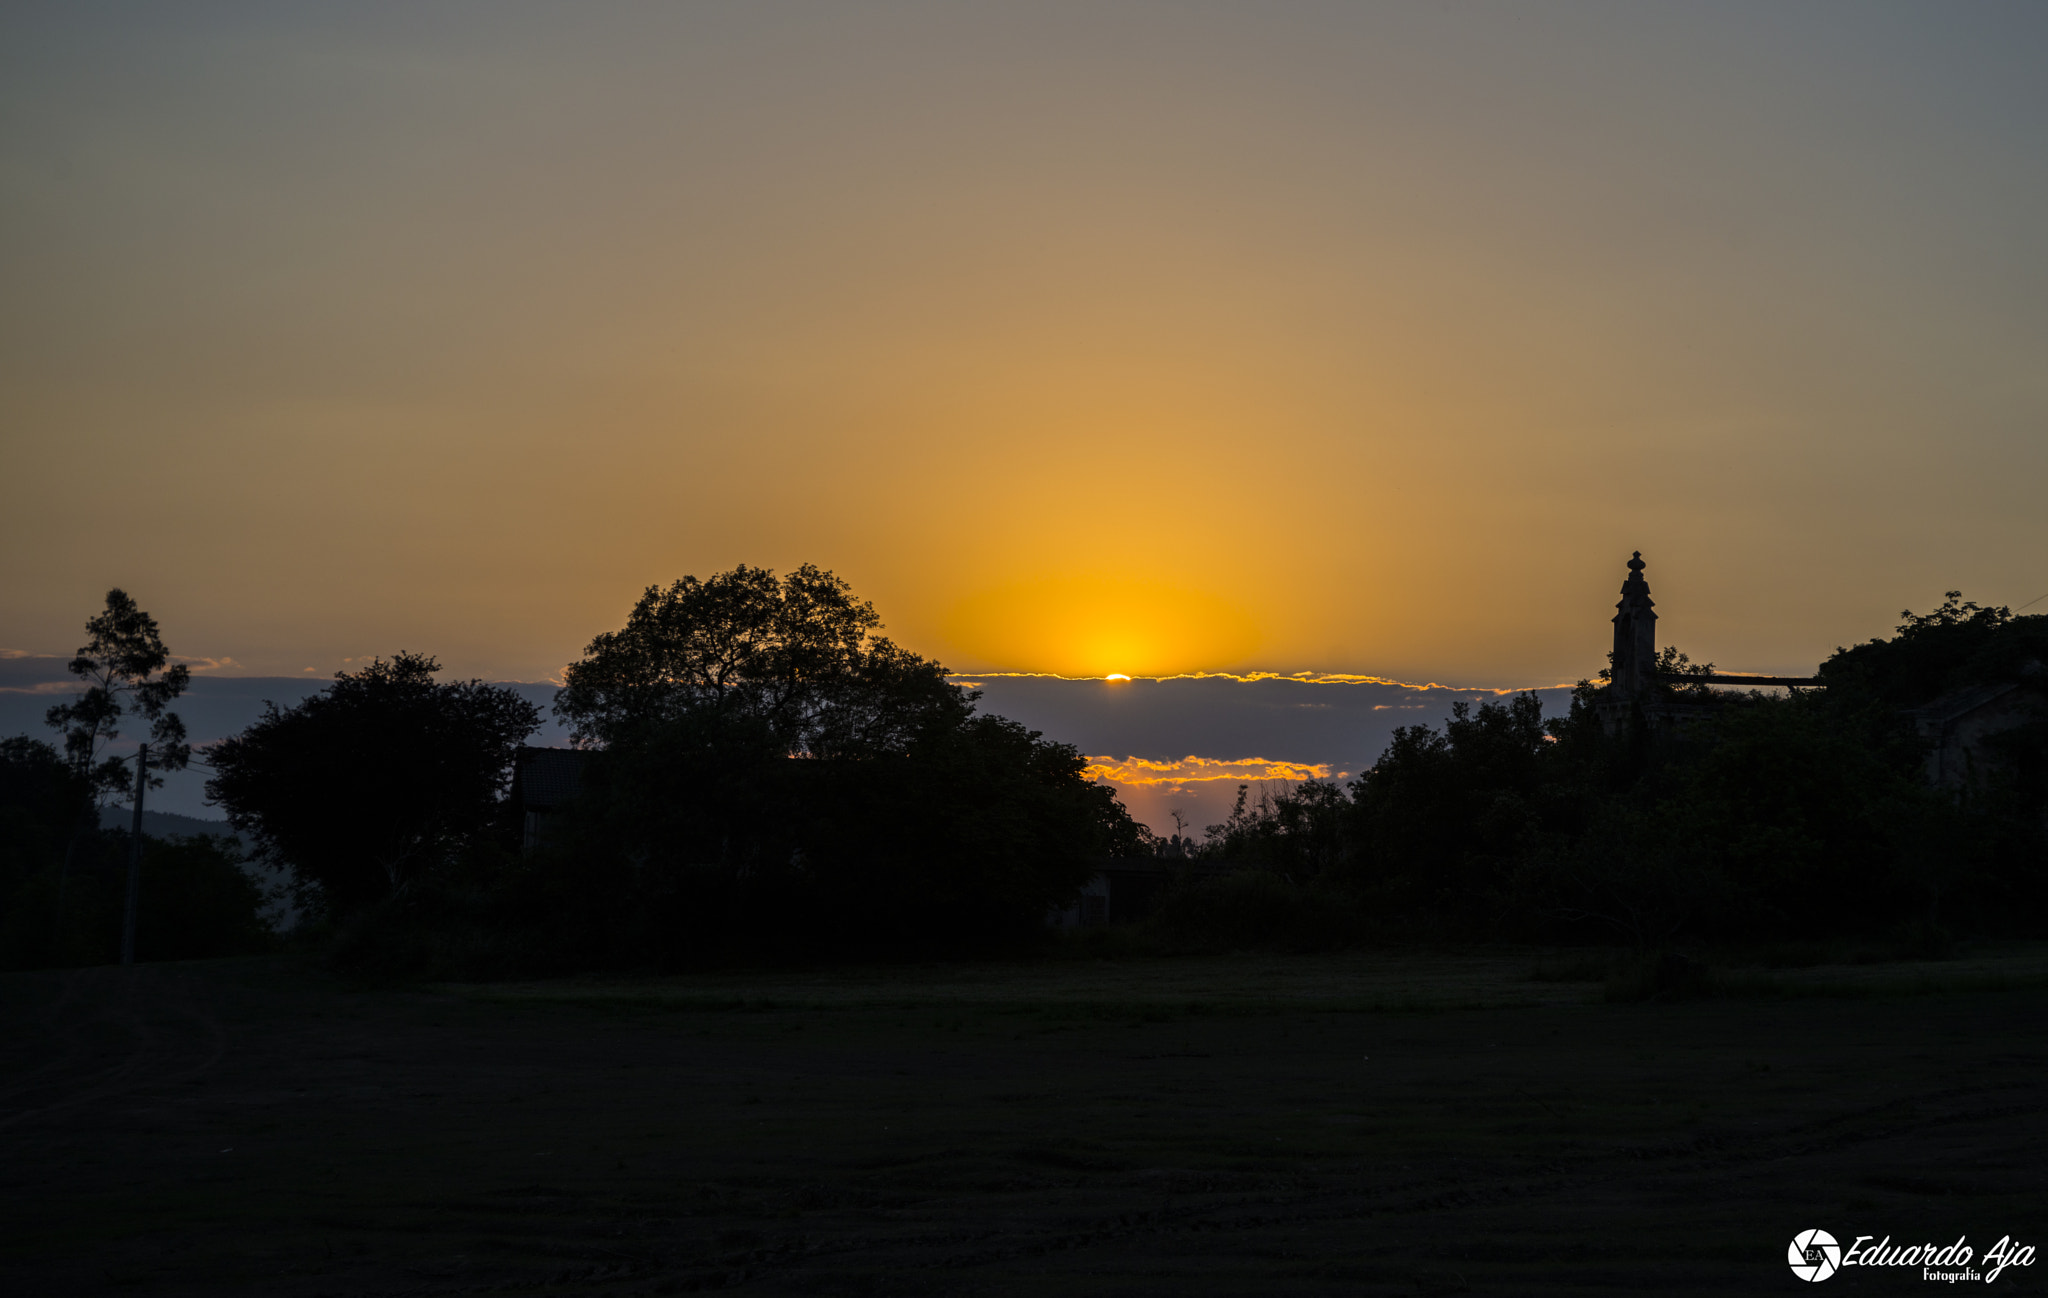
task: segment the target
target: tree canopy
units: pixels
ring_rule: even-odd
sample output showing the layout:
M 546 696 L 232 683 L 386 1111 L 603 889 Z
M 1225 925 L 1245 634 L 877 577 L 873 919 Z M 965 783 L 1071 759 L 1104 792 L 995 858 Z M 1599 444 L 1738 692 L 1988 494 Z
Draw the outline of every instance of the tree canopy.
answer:
M 1895 636 L 1837 651 L 1817 672 L 1828 688 L 1779 697 L 1714 690 L 1707 670 L 1667 647 L 1657 663 L 1667 697 L 1695 706 L 1683 723 L 1610 732 L 1599 716 L 1600 686 L 1581 681 L 1567 716 L 1545 719 L 1535 695 L 1455 709 L 1446 725 L 1400 728 L 1374 766 L 1345 790 L 1317 783 L 1247 803 L 1211 831 L 1204 855 L 1262 870 L 1307 890 L 1287 922 L 1306 932 L 1333 932 L 1324 915 L 1349 911 L 1354 931 L 1397 928 L 1481 937 L 1622 939 L 1647 948 L 1683 937 L 1775 941 L 1881 935 L 2038 931 L 2048 874 L 2048 620 L 1975 605 L 1954 592 L 1929 614 L 1904 613 Z M 2023 701 L 1982 744 L 1981 761 L 1969 789 L 1934 788 L 1925 776 L 1926 743 L 1910 711 L 1952 692 L 1985 685 L 2017 686 Z M 1241 938 L 1235 919 L 1208 917 Z
M 132 711 L 148 722 L 151 770 L 180 770 L 189 762 L 190 750 L 183 721 L 167 707 L 189 686 L 189 667 L 171 663 L 157 624 L 128 594 L 117 588 L 107 592 L 104 609 L 86 622 L 89 639 L 66 667 L 86 684 L 85 692 L 71 703 L 54 706 L 46 712 L 46 724 L 63 732 L 65 758 L 102 799 L 120 800 L 133 786 L 125 759 L 106 755 L 107 746 L 120 737 L 123 718 Z M 162 787 L 161 776 L 150 776 L 150 787 Z
M 580 746 L 608 745 L 642 730 L 710 709 L 727 718 L 753 718 L 788 752 L 826 758 L 902 750 L 920 730 L 959 724 L 971 711 L 971 698 L 946 681 L 944 667 L 901 649 L 879 633 L 882 624 L 870 603 L 855 598 L 847 582 L 808 564 L 779 580 L 769 570 L 743 565 L 703 580 L 688 575 L 667 588 L 648 586 L 621 630 L 595 636 L 581 661 L 570 666 L 555 706 Z
M 2048 616 L 2016 616 L 2001 606 L 1984 607 L 1962 599 L 1960 591 L 1948 591 L 1943 604 L 1924 616 L 1903 610 L 1895 636 L 1839 650 L 1820 669 L 1833 698 L 1853 698 L 1894 708 L 1921 706 L 1948 690 L 2000 680 L 2020 680 L 2038 688 L 2039 665 L 2048 659 Z
M 475 680 L 443 683 L 433 679 L 440 667 L 432 657 L 403 652 L 353 673 L 341 673 L 327 689 L 286 710 L 269 702 L 262 717 L 246 731 L 207 750 L 216 775 L 207 783 L 208 796 L 263 853 L 290 868 L 305 900 L 340 914 L 365 908 L 404 888 L 489 826 L 498 811 L 515 750 L 540 724 L 539 710 L 511 690 Z
M 806 565 L 786 577 L 747 566 L 646 591 L 620 630 L 595 637 L 556 701 L 583 746 L 598 749 L 566 825 L 510 887 L 550 948 L 570 961 L 668 963 L 827 950 L 930 950 L 1030 935 L 1112 854 L 1133 849 L 1141 833 L 1109 788 L 1089 780 L 1079 752 L 1003 718 L 975 714 L 976 695 L 948 683 L 944 667 L 891 644 L 874 610 L 834 574 Z

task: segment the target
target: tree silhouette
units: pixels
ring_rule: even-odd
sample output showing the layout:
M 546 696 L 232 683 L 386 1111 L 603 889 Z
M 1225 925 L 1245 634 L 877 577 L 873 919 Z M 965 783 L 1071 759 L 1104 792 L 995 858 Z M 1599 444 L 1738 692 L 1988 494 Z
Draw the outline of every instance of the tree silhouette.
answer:
M 958 724 L 970 713 L 973 696 L 946 682 L 943 666 L 901 649 L 878 633 L 882 622 L 869 603 L 856 599 L 846 581 L 808 564 L 778 581 L 771 570 L 742 565 L 705 580 L 685 576 L 666 589 L 648 586 L 620 631 L 601 634 L 590 642 L 583 660 L 569 667 L 554 710 L 571 723 L 578 746 L 601 746 L 691 714 L 714 712 L 730 720 L 748 718 L 766 727 L 786 751 L 824 758 L 900 751 L 922 730 Z
M 370 906 L 403 889 L 487 828 L 496 812 L 517 745 L 539 725 L 539 710 L 511 690 L 477 681 L 437 683 L 434 658 L 402 652 L 353 674 L 342 672 L 328 689 L 287 710 L 268 702 L 264 715 L 244 733 L 211 746 L 207 755 L 216 772 L 207 795 L 264 854 L 291 867 L 303 901 L 340 914 Z
M 189 686 L 189 668 L 171 664 L 157 624 L 128 594 L 117 588 L 107 592 L 104 610 L 87 621 L 88 641 L 66 667 L 88 687 L 75 701 L 47 710 L 46 723 L 63 732 L 64 758 L 102 801 L 121 801 L 134 785 L 125 759 L 105 754 L 108 745 L 119 738 L 121 722 L 131 711 L 150 723 L 150 770 L 182 770 L 189 762 L 190 750 L 183 721 L 167 706 Z M 148 787 L 162 787 L 163 777 L 151 774 Z
M 1140 833 L 1110 789 L 1091 780 L 1080 753 L 1002 717 L 975 714 L 975 694 L 948 683 L 944 668 L 882 638 L 877 614 L 835 575 L 807 565 L 784 577 L 747 566 L 646 591 L 621 630 L 596 637 L 555 700 L 580 745 L 601 749 L 544 864 L 523 874 L 543 899 L 528 904 L 557 942 L 574 942 L 575 960 L 663 963 L 800 951 L 941 949 L 1036 934 L 1049 908 L 1065 903 L 1106 857 L 1135 852 Z

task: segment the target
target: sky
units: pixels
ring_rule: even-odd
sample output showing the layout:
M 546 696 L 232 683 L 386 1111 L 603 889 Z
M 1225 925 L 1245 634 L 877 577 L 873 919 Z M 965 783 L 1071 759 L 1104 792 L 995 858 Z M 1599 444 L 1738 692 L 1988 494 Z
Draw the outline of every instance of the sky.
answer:
M 221 675 L 321 678 L 376 653 L 433 652 L 458 676 L 545 682 L 652 584 L 749 565 L 829 567 L 876 604 L 896 641 L 965 673 L 1319 673 L 1490 688 L 1558 685 L 1598 671 L 1627 556 L 1643 550 L 1667 641 L 1727 669 L 1797 674 L 1952 590 L 2015 607 L 2048 592 L 2048 149 L 2048 10 L 2036 4 L 491 4 L 7 5 L 0 19 L 0 651 L 66 654 L 110 585 L 135 594 L 172 646 Z M 1279 743 L 1205 757 L 1323 761 Z

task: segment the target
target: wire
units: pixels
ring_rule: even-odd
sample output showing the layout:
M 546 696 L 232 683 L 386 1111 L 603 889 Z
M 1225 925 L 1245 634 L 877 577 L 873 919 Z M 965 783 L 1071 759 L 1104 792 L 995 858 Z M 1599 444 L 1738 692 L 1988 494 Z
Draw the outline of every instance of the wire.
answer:
M 2016 612 L 2024 611 L 2027 608 L 2048 599 L 2048 593 L 2043 594 L 2011 611 Z

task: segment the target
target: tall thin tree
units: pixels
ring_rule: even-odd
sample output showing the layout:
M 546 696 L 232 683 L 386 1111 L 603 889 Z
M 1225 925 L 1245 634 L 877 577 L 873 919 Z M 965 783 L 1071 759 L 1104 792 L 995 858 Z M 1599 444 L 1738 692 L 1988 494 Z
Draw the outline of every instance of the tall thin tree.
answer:
M 184 769 L 191 753 L 184 721 L 168 706 L 189 687 L 189 667 L 172 663 L 157 624 L 127 593 L 117 588 L 107 592 L 104 609 L 86 622 L 88 638 L 66 668 L 86 685 L 81 695 L 46 711 L 45 723 L 62 732 L 65 759 L 92 789 L 92 804 L 71 840 L 60 875 L 58 905 L 61 925 L 66 878 L 81 839 L 96 829 L 101 806 L 133 796 L 136 811 L 134 831 L 139 845 L 141 802 L 145 788 L 162 787 L 163 777 L 152 772 Z M 107 751 L 120 736 L 123 719 L 132 714 L 149 724 L 149 740 L 140 747 L 132 776 L 128 761 Z

